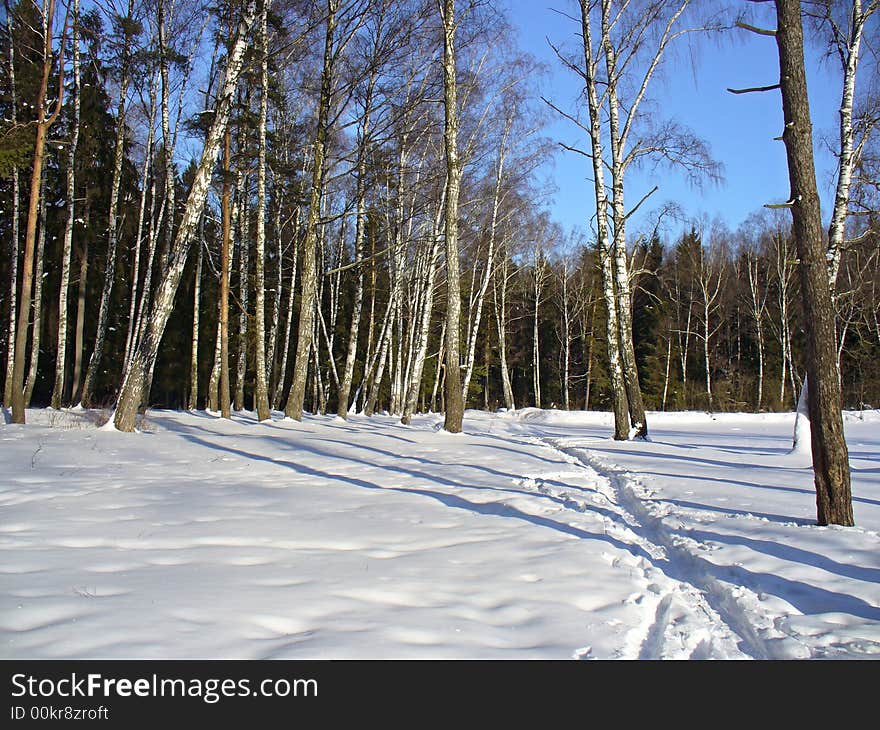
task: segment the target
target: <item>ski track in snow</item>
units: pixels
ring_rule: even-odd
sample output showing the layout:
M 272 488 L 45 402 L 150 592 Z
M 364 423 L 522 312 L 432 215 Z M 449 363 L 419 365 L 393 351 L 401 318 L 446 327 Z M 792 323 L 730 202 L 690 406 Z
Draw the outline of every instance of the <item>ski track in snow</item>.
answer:
M 670 618 L 674 604 L 679 603 L 682 608 L 703 617 L 726 639 L 732 634 L 737 636 L 740 651 L 747 657 L 760 659 L 808 658 L 809 649 L 778 631 L 773 637 L 761 637 L 749 614 L 754 611 L 754 604 L 747 611 L 741 602 L 743 593 L 750 594 L 745 588 L 727 585 L 714 574 L 713 566 L 693 552 L 693 548 L 708 549 L 705 545 L 697 544 L 688 548 L 664 525 L 664 515 L 652 507 L 652 493 L 640 483 L 637 476 L 598 457 L 587 449 L 561 446 L 548 439 L 540 441 L 590 467 L 608 481 L 620 506 L 630 516 L 628 521 L 642 541 L 662 551 L 665 558 L 663 573 L 675 586 L 674 591 L 664 596 L 658 604 L 655 622 L 649 630 L 639 659 L 665 658 L 669 632 L 676 622 Z M 707 644 L 702 642 L 695 648 L 693 658 L 710 658 L 712 653 L 711 641 Z
M 634 554 L 647 553 L 651 558 L 639 557 L 636 566 L 651 582 L 646 593 L 630 596 L 630 602 L 657 606 L 646 632 L 641 627 L 633 630 L 629 653 L 620 657 L 627 659 L 648 659 L 771 658 L 769 653 L 742 612 L 730 612 L 724 600 L 713 600 L 717 594 L 711 578 L 657 526 L 657 522 L 643 507 L 640 499 L 630 491 L 618 475 L 584 449 L 572 449 L 561 446 L 552 439 L 532 437 L 526 443 L 539 444 L 556 451 L 570 462 L 588 470 L 601 503 L 591 504 L 569 490 L 548 487 L 535 479 L 526 480 L 543 493 L 552 495 L 568 508 L 581 512 L 600 511 L 604 514 L 606 531 L 623 542 L 632 545 Z M 550 479 L 555 475 L 544 475 L 543 479 Z

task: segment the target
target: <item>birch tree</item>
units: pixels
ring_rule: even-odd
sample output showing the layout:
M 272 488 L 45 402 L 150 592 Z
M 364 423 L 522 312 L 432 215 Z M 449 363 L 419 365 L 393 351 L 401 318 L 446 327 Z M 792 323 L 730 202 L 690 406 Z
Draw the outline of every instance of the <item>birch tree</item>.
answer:
M 63 400 L 67 342 L 68 296 L 69 290 L 73 232 L 76 213 L 75 188 L 75 162 L 80 130 L 80 96 L 81 86 L 80 63 L 80 0 L 74 0 L 72 28 L 73 115 L 68 142 L 66 180 L 66 201 L 67 215 L 64 232 L 58 306 L 58 318 L 55 373 L 51 404 L 54 409 L 60 409 Z
M 190 246 L 203 211 L 211 175 L 229 119 L 233 100 L 243 64 L 250 31 L 256 17 L 256 0 L 248 0 L 242 11 L 227 59 L 224 79 L 214 107 L 214 116 L 209 129 L 196 173 L 171 250 L 167 258 L 168 263 L 152 305 L 148 328 L 126 369 L 114 418 L 116 428 L 123 431 L 131 431 L 135 429 L 137 413 L 152 384 L 152 373 L 159 347 L 171 310 Z
M 445 412 L 444 429 L 451 433 L 461 432 L 464 412 L 464 402 L 462 397 L 460 365 L 460 311 L 461 307 L 459 246 L 458 239 L 458 210 L 462 171 L 459 160 L 458 133 L 457 73 L 455 52 L 456 20 L 455 0 L 443 0 L 440 10 L 443 30 L 443 64 L 445 121 L 444 132 L 444 144 L 446 160 L 446 181 L 445 232 L 447 285 L 446 289 L 447 301 L 445 361 Z

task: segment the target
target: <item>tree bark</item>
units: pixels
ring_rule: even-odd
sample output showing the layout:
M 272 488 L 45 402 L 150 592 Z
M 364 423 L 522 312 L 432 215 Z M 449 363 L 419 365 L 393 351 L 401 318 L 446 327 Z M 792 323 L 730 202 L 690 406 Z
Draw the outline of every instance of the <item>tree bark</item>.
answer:
M 260 27 L 259 36 L 260 44 L 261 82 L 259 124 L 259 135 L 257 199 L 255 282 L 255 362 L 256 374 L 254 403 L 258 421 L 270 420 L 270 412 L 268 394 L 265 336 L 265 228 L 266 206 L 266 133 L 268 109 L 268 51 L 267 4 L 263 2 L 260 14 Z
M 339 0 L 327 0 L 325 38 L 321 87 L 314 147 L 311 193 L 303 247 L 303 261 L 301 283 L 302 292 L 295 361 L 290 391 L 285 408 L 285 415 L 295 420 L 302 420 L 309 360 L 315 330 L 316 250 L 319 235 L 320 211 L 323 188 L 323 170 L 333 83 L 334 59 L 334 42 Z
M 32 293 L 34 257 L 37 223 L 39 212 L 40 192 L 42 185 L 45 145 L 48 130 L 60 112 L 63 96 L 63 83 L 59 84 L 58 97 L 55 110 L 50 117 L 46 118 L 45 103 L 52 63 L 52 33 L 55 5 L 55 0 L 43 0 L 43 30 L 44 34 L 43 67 L 35 106 L 37 111 L 36 133 L 27 222 L 24 245 L 24 256 L 22 268 L 22 282 L 14 347 L 15 351 L 12 379 L 12 422 L 25 424 L 25 406 L 24 375 Z M 63 59 L 63 40 L 61 54 Z
M 130 33 L 126 31 L 124 35 L 124 45 L 116 124 L 116 136 L 114 148 L 114 166 L 112 179 L 109 210 L 107 259 L 105 264 L 104 279 L 99 311 L 96 339 L 86 372 L 82 396 L 82 405 L 87 408 L 92 406 L 94 388 L 102 358 L 109 324 L 111 298 L 116 275 L 116 263 L 117 259 L 119 195 L 124 157 L 124 148 L 126 125 L 126 100 L 130 78 L 130 70 L 129 66 L 131 38 Z M 134 5 L 133 0 L 128 0 L 127 21 L 132 18 Z
M 854 525 L 847 446 L 844 435 L 840 391 L 835 348 L 836 341 L 833 304 L 828 284 L 828 273 L 822 234 L 821 214 L 813 157 L 812 129 L 804 63 L 801 0 L 776 0 L 777 24 L 776 40 L 779 54 L 781 91 L 785 128 L 783 133 L 791 185 L 791 207 L 794 237 L 798 252 L 804 321 L 811 324 L 805 330 L 807 350 L 808 397 L 814 477 L 817 496 L 817 521 L 819 525 L 836 524 L 849 526 Z
M 80 0 L 74 0 L 72 41 L 73 55 L 73 121 L 68 142 L 66 179 L 67 217 L 65 224 L 59 292 L 58 319 L 55 374 L 51 405 L 56 410 L 61 407 L 63 400 L 66 360 L 68 320 L 68 299 L 72 250 L 72 240 L 75 221 L 75 164 L 80 128 L 80 97 L 81 88 L 79 34 L 79 22 Z
M 455 0 L 445 0 L 441 10 L 444 32 L 443 63 L 445 123 L 444 135 L 447 175 L 447 191 L 445 217 L 447 284 L 446 348 L 445 357 L 446 368 L 445 379 L 446 399 L 444 429 L 452 433 L 461 433 L 464 411 L 464 402 L 462 397 L 460 365 L 460 287 L 458 231 L 458 210 L 461 180 L 461 168 L 458 149 L 458 116 L 455 44 L 456 27 Z
M 6 373 L 3 402 L 8 408 L 12 406 L 12 389 L 15 358 L 15 351 L 17 308 L 19 243 L 20 192 L 18 167 L 12 169 L 12 198 L 10 260 L 10 307 L 8 324 Z M 13 37 L 13 16 L 10 12 L 7 18 L 7 28 L 10 40 L 8 66 L 9 66 L 11 121 L 13 125 L 17 122 L 17 98 L 15 76 L 15 59 Z
M 596 204 L 597 232 L 597 244 L 602 280 L 603 297 L 606 308 L 606 337 L 612 393 L 612 408 L 614 416 L 614 440 L 626 440 L 629 435 L 629 408 L 621 361 L 616 289 L 608 232 L 608 199 L 606 195 L 601 125 L 601 109 L 597 87 L 596 69 L 597 63 L 593 56 L 592 37 L 589 0 L 580 0 L 585 81 L 589 113 L 592 161 L 594 180 L 593 185 Z
M 215 106 L 215 114 L 207 136 L 201 158 L 168 259 L 169 267 L 165 272 L 154 300 L 148 328 L 126 370 L 114 420 L 117 430 L 134 431 L 137 413 L 150 389 L 153 369 L 164 330 L 171 313 L 175 296 L 194 234 L 203 211 L 213 168 L 229 119 L 234 93 L 243 64 L 248 35 L 256 14 L 255 0 L 250 0 L 244 9 L 228 56 L 227 67 L 222 89 Z

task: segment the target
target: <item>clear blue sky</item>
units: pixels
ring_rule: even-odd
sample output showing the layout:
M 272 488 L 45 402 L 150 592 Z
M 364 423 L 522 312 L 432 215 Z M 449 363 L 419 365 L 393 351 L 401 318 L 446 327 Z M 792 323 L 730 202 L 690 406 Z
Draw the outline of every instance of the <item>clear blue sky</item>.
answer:
M 627 178 L 627 201 L 633 205 L 656 184 L 660 188 L 645 206 L 646 212 L 667 200 L 675 200 L 688 216 L 720 216 L 732 230 L 766 203 L 784 202 L 789 192 L 784 145 L 772 139 L 783 131 L 779 92 L 733 95 L 725 89 L 769 85 L 778 81 L 778 59 L 774 38 L 733 29 L 721 38 L 700 43 L 694 64 L 684 47 L 668 60 L 662 76 L 654 78 L 650 92 L 657 113 L 685 124 L 710 144 L 713 157 L 724 165 L 724 182 L 701 189 L 693 189 L 681 173 L 663 168 L 653 171 L 633 170 Z M 547 36 L 556 44 L 575 44 L 577 25 L 550 8 L 575 14 L 577 4 L 571 0 L 503 0 L 520 35 L 520 47 L 550 66 L 550 75 L 540 91 L 562 109 L 572 110 L 580 88 L 577 78 L 559 63 L 546 40 Z M 832 182 L 835 162 L 819 141 L 821 137 L 834 139 L 840 87 L 832 63 L 820 63 L 817 49 L 810 49 L 807 58 L 811 110 L 813 118 L 817 172 L 824 217 L 828 218 L 833 192 Z M 552 198 L 553 217 L 568 229 L 577 227 L 587 231 L 587 222 L 593 211 L 589 165 L 587 158 L 560 149 L 553 166 L 542 172 L 558 187 Z M 545 132 L 551 139 L 587 149 L 587 143 L 582 132 L 553 112 L 552 122 Z M 646 216 L 633 218 L 635 228 L 649 224 Z M 673 225 L 669 235 L 676 235 L 681 226 Z M 773 27 L 772 19 L 765 19 L 765 27 Z

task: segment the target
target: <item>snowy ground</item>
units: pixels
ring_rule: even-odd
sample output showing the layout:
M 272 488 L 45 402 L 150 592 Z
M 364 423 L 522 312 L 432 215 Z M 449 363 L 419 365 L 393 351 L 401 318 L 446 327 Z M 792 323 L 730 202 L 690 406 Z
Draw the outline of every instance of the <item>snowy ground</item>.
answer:
M 408 428 L 389 417 L 338 419 L 323 416 L 258 424 L 246 413 L 227 422 L 204 413 L 150 412 L 141 434 L 124 434 L 95 427 L 96 413 L 30 411 L 27 427 L 0 424 L 0 658 L 880 658 L 880 412 L 846 414 L 857 528 L 817 528 L 809 456 L 788 454 L 793 415 L 650 414 L 651 442 L 612 442 L 607 414 L 525 410 L 499 414 L 467 413 L 464 435 L 446 434 L 435 416 L 420 417 Z

